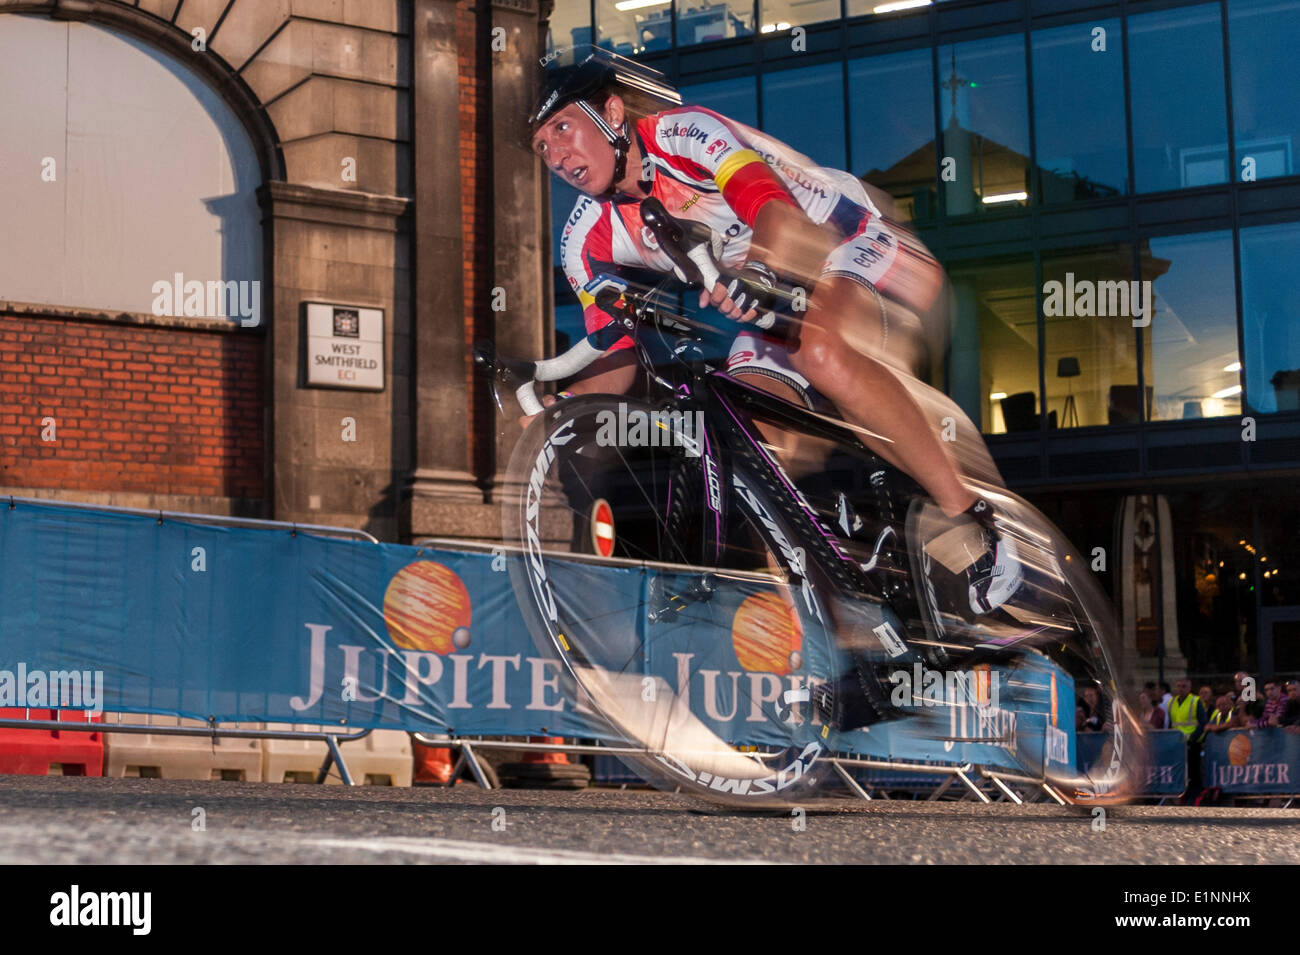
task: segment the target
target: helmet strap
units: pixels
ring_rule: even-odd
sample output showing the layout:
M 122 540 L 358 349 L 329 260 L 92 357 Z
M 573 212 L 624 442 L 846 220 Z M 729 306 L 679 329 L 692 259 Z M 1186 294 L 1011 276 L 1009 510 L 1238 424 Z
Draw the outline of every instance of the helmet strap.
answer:
M 616 184 L 625 177 L 628 152 L 631 145 L 627 135 L 625 122 L 619 130 L 615 131 L 597 110 L 584 100 L 580 100 L 576 103 L 582 111 L 587 114 L 614 148 L 615 152 L 615 162 L 612 182 L 610 188 L 596 198 L 605 199 L 613 198 L 617 193 Z

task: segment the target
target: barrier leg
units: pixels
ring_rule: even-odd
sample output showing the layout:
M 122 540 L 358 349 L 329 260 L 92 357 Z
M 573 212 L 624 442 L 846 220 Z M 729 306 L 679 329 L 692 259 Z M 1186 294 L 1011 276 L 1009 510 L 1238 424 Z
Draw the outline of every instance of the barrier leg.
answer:
M 927 797 L 927 801 L 937 801 L 952 785 L 956 778 L 955 776 L 949 775 L 936 790 Z
M 484 773 L 472 748 L 468 742 L 461 742 L 461 757 L 467 764 L 477 783 L 485 790 L 490 790 L 494 788 Z
M 844 767 L 836 760 L 831 760 L 831 764 L 848 787 L 861 798 L 867 801 L 872 801 L 872 797 L 868 794 Z
M 323 763 L 317 777 L 317 783 L 324 783 L 332 763 L 337 765 L 342 783 L 351 787 L 354 783 L 338 746 L 336 737 L 332 735 L 326 737 L 329 753 Z
M 1023 801 L 1020 797 L 996 776 L 989 777 L 996 787 L 1004 793 L 1006 797 L 1018 805 L 1022 805 Z
M 1055 788 L 1046 783 L 1041 784 L 1043 790 L 1059 805 L 1066 805 L 1067 803 L 1065 799 L 1057 792 Z
M 992 801 L 979 787 L 978 788 L 963 770 L 956 770 L 954 774 L 958 779 L 966 785 L 970 792 L 979 798 L 981 802 L 988 804 Z

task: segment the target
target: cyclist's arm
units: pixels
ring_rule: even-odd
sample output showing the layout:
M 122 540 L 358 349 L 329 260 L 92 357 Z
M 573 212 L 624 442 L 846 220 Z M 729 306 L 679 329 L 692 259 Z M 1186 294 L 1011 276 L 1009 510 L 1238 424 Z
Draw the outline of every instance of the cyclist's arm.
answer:
M 749 259 L 762 262 L 784 279 L 812 287 L 825 259 L 837 243 L 835 235 L 811 221 L 774 170 L 755 149 L 751 148 L 737 128 L 713 111 L 697 107 L 685 107 L 653 117 L 642 131 L 647 150 L 678 173 L 703 181 L 711 179 L 737 217 L 754 230 Z M 725 289 L 720 283 L 712 289 L 708 299 L 732 318 L 741 317 L 727 299 Z

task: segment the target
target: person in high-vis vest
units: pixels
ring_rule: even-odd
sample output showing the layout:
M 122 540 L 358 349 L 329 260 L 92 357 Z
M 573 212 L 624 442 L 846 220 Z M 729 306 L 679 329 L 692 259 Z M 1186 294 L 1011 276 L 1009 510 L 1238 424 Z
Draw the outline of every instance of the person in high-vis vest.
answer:
M 1183 678 L 1177 681 L 1175 695 L 1169 705 L 1171 727 L 1184 732 L 1187 744 L 1188 786 L 1185 801 L 1193 801 L 1202 788 L 1201 750 L 1209 717 L 1200 698 L 1192 693 L 1190 679 Z
M 1243 728 L 1246 724 L 1244 715 L 1239 708 L 1233 706 L 1231 697 L 1226 693 L 1218 697 L 1215 708 L 1209 718 L 1206 728 L 1206 734 L 1220 732 L 1230 729 Z

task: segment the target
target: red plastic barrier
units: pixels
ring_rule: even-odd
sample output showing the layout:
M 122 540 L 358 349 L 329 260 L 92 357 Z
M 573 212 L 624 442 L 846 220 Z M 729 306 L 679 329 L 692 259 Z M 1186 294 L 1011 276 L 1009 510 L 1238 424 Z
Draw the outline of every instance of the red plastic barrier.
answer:
M 103 742 L 100 732 L 46 730 L 0 729 L 0 774 L 48 775 L 52 764 L 61 766 L 63 775 L 103 776 Z M 0 719 L 54 720 L 83 723 L 88 722 L 88 713 L 76 710 L 59 711 L 17 708 L 0 708 Z M 102 722 L 102 715 L 95 715 L 94 722 Z

